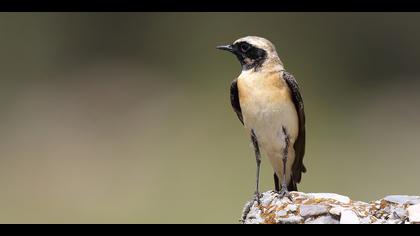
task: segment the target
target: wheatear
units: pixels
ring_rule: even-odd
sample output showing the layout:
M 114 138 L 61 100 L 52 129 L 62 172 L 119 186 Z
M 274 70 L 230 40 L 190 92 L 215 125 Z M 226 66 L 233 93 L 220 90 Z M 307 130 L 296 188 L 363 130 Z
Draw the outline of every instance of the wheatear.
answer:
M 232 45 L 220 46 L 216 48 L 231 52 L 236 55 L 242 67 L 241 73 L 237 79 L 233 80 L 230 90 L 231 104 L 239 119 L 249 133 L 255 150 L 257 173 L 255 197 L 259 203 L 259 173 L 261 160 L 260 155 L 260 147 L 268 157 L 274 170 L 275 189 L 282 197 L 286 196 L 290 198 L 289 191 L 297 191 L 297 185 L 301 180 L 302 172 L 306 172 L 303 160 L 305 149 L 305 118 L 303 102 L 297 82 L 291 74 L 285 71 L 283 63 L 278 56 L 274 46 L 270 41 L 260 37 L 250 36 L 236 40 Z M 281 191 L 279 184 L 279 177 L 281 182 Z

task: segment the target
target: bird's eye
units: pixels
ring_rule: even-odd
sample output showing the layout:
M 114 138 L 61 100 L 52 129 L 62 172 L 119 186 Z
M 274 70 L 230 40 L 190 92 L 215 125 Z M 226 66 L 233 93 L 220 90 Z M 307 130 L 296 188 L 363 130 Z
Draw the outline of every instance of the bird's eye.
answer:
M 250 49 L 250 45 L 246 43 L 243 44 L 242 43 L 240 47 L 242 52 L 245 52 L 249 50 Z

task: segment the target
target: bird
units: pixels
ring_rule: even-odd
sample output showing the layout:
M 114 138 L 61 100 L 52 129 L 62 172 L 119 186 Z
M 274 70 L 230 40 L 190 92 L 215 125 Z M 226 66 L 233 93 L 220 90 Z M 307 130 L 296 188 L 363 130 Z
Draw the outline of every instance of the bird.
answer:
M 303 163 L 303 159 L 305 152 L 305 115 L 303 101 L 297 81 L 292 74 L 286 71 L 283 63 L 278 55 L 274 44 L 265 38 L 254 36 L 247 36 L 236 40 L 231 44 L 219 46 L 215 48 L 233 53 L 239 61 L 241 66 L 241 74 L 231 82 L 230 91 L 230 99 L 232 108 L 250 136 L 256 160 L 256 183 L 254 199 L 260 202 L 259 182 L 261 159 L 261 150 L 267 156 L 274 171 L 274 180 L 275 190 L 281 198 L 286 197 L 291 198 L 290 191 L 298 191 L 297 184 L 301 182 L 302 173 L 306 173 L 306 168 Z

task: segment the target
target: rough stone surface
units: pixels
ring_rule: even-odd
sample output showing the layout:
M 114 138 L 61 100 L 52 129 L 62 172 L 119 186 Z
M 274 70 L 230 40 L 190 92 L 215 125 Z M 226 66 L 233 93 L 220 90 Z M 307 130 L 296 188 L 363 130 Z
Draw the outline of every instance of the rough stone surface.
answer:
M 291 197 L 292 201 L 287 198 L 281 198 L 275 191 L 269 191 L 262 194 L 260 204 L 255 201 L 247 203 L 243 211 L 241 222 L 247 224 L 349 224 L 405 224 L 420 223 L 420 197 L 416 196 L 396 195 L 391 195 L 369 203 L 352 200 L 346 196 L 333 193 L 313 193 L 291 192 Z
M 416 196 L 398 195 L 391 195 L 386 197 L 383 199 L 389 202 L 400 204 L 409 204 L 411 205 L 420 204 L 420 197 Z
M 309 219 L 305 221 L 305 224 L 339 224 L 340 222 L 336 219 L 329 215 L 325 215 L 327 216 L 321 216 L 313 219 Z
M 417 205 L 413 205 L 409 207 L 408 208 L 408 212 L 410 221 L 414 223 L 420 223 L 420 204 L 415 204 Z
M 328 213 L 328 207 L 325 205 L 302 205 L 300 208 L 300 214 L 302 217 L 315 216 L 321 215 L 326 213 L 327 211 Z
M 346 209 L 341 212 L 340 224 L 359 224 L 360 222 L 359 218 L 353 210 L 349 209 Z
M 346 204 L 350 203 L 350 198 L 346 196 L 338 195 L 340 194 L 330 193 L 309 193 L 310 196 L 319 199 L 324 199 L 322 198 L 329 199 L 333 199 L 339 202 Z

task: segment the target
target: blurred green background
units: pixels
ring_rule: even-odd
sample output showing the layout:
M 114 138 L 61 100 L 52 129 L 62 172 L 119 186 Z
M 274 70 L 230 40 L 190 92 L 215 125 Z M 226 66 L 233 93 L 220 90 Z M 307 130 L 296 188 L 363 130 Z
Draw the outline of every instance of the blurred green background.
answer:
M 305 192 L 337 192 L 358 200 L 370 201 L 391 194 L 407 194 L 420 195 L 420 128 L 419 124 L 420 114 L 420 14 L 414 13 L 100 13 L 0 13 L 0 223 L 237 223 L 244 204 L 252 195 L 254 188 L 255 162 L 249 138 L 229 105 L 229 84 L 240 72 L 240 65 L 233 56 L 215 49 L 216 45 L 229 43 L 242 36 L 255 35 L 266 37 L 274 43 L 286 67 L 299 81 L 305 104 L 307 120 L 307 148 L 304 162 L 308 168 L 299 189 Z M 272 169 L 263 157 L 262 190 L 273 189 Z

